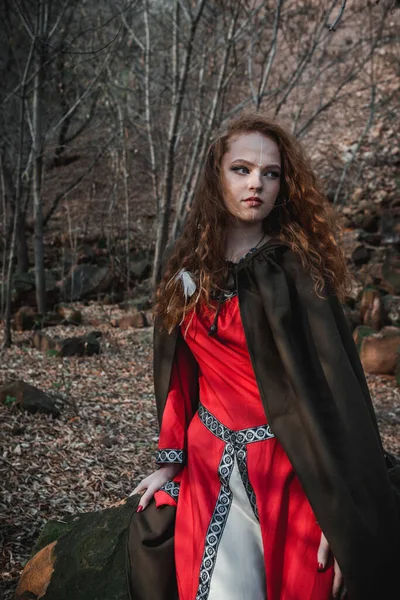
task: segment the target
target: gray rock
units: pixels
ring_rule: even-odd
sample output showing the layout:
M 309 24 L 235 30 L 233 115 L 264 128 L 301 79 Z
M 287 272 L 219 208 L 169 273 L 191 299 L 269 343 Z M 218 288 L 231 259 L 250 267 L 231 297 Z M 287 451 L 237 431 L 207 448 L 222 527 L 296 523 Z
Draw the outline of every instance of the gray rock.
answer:
M 111 285 L 113 280 L 113 274 L 109 266 L 99 267 L 95 265 L 85 264 L 81 264 L 73 267 L 64 281 L 62 285 L 62 293 L 65 299 L 69 301 L 93 297 L 96 297 L 99 293 L 103 293 L 107 291 Z

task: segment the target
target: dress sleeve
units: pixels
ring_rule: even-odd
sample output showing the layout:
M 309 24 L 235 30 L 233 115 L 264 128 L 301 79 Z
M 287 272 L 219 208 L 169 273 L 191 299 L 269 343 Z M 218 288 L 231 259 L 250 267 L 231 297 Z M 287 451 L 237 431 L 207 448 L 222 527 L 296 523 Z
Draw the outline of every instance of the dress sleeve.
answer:
M 175 463 L 182 464 L 186 463 L 187 441 L 187 428 L 194 414 L 193 399 L 193 380 L 198 377 L 197 372 L 193 368 L 193 356 L 183 338 L 179 336 L 176 347 L 172 368 L 168 394 L 162 418 L 156 460 L 156 464 Z

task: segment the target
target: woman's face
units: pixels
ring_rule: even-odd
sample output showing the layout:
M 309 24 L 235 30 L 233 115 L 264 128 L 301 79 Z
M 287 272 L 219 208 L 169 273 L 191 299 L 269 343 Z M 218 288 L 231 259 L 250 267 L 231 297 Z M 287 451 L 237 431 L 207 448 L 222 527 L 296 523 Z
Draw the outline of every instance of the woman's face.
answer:
M 280 189 L 281 159 L 278 147 L 274 140 L 257 132 L 250 132 L 236 135 L 229 140 L 228 151 L 223 155 L 221 163 L 222 186 L 224 203 L 230 214 L 237 218 L 241 224 L 264 220 L 273 208 Z

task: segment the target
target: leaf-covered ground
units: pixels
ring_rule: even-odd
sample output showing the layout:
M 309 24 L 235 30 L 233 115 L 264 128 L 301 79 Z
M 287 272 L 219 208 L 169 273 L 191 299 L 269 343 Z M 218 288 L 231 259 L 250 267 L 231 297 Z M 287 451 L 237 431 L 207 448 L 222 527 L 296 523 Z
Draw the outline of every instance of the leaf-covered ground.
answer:
M 93 304 L 86 307 L 76 305 L 83 312 L 85 324 L 78 328 L 57 327 L 46 331 L 51 335 L 71 336 L 89 332 L 94 329 L 102 332 L 102 353 L 98 356 L 64 359 L 41 353 L 29 345 L 30 333 L 15 334 L 15 343 L 10 350 L 0 350 L 0 383 L 19 378 L 64 399 L 60 419 L 42 415 L 30 415 L 12 406 L 0 406 L 0 478 L 1 482 L 0 509 L 1 545 L 0 588 L 5 600 L 11 600 L 18 577 L 45 522 L 50 519 L 62 520 L 65 515 L 106 508 L 126 498 L 138 480 L 154 469 L 153 457 L 157 441 L 157 426 L 153 392 L 152 367 L 152 328 L 122 331 L 111 326 L 110 321 L 124 314 L 116 307 Z M 400 394 L 392 377 L 369 376 L 368 379 L 386 449 L 400 455 Z
M 10 350 L 0 352 L 0 383 L 19 378 L 65 399 L 60 418 L 56 419 L 46 415 L 32 415 L 10 406 L 0 406 L 0 478 L 1 482 L 0 503 L 0 542 L 1 552 L 0 579 L 4 591 L 13 589 L 21 569 L 25 563 L 43 525 L 49 519 L 62 519 L 66 515 L 105 508 L 126 497 L 140 477 L 151 472 L 154 466 L 152 459 L 157 441 L 157 427 L 152 386 L 152 328 L 121 331 L 112 327 L 109 321 L 123 314 L 117 308 L 107 307 L 107 311 L 93 304 L 89 307 L 78 307 L 83 311 L 85 322 L 99 318 L 104 324 L 94 326 L 87 325 L 77 328 L 58 327 L 46 330 L 48 334 L 69 336 L 81 334 L 95 329 L 102 331 L 102 354 L 84 358 L 60 358 L 40 352 L 29 345 L 30 333 L 15 334 L 15 343 Z

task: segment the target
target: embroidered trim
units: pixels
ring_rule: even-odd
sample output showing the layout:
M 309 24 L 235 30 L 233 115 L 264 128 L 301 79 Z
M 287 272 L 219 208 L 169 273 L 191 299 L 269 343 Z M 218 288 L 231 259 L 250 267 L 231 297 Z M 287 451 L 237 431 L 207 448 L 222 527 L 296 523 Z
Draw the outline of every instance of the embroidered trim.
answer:
M 249 480 L 247 464 L 247 449 L 245 444 L 236 450 L 236 456 L 240 475 L 248 498 L 252 509 L 257 521 L 259 521 L 258 507 L 256 501 L 256 495 L 252 486 Z
M 212 575 L 216 562 L 218 547 L 222 537 L 233 499 L 229 484 L 230 479 L 236 458 L 240 475 L 248 498 L 255 517 L 259 521 L 255 492 L 249 480 L 247 464 L 247 444 L 271 439 L 275 437 L 269 425 L 265 425 L 239 430 L 231 430 L 223 424 L 200 403 L 198 410 L 198 416 L 207 429 L 226 444 L 218 469 L 219 478 L 221 482 L 221 487 L 206 535 L 204 551 L 200 568 L 199 583 L 196 600 L 207 600 L 209 595 Z
M 199 581 L 199 585 L 195 600 L 206 600 L 209 594 L 212 574 L 215 566 L 218 548 L 226 523 L 232 502 L 232 493 L 229 487 L 229 481 L 234 465 L 234 448 L 232 444 L 226 444 L 218 469 L 219 478 L 221 482 L 221 487 L 209 526 L 207 531 L 204 551 L 200 568 Z
M 160 491 L 163 491 L 169 495 L 173 500 L 177 501 L 179 493 L 180 485 L 180 483 L 177 483 L 173 481 L 167 481 L 162 487 L 161 485 Z
M 237 447 L 246 444 L 261 441 L 275 437 L 269 425 L 265 425 L 239 430 L 232 430 L 224 425 L 202 405 L 200 403 L 198 410 L 199 417 L 203 424 L 217 437 L 226 443 L 231 443 Z
M 182 464 L 185 462 L 186 456 L 184 451 L 177 449 L 161 449 L 156 451 L 156 463 L 177 463 Z

